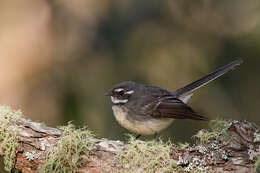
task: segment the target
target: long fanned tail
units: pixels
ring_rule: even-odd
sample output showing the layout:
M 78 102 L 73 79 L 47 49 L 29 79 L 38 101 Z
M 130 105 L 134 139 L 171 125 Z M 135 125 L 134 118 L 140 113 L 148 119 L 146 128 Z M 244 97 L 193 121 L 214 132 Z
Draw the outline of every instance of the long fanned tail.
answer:
M 184 94 L 186 94 L 192 92 L 197 89 L 207 84 L 213 80 L 232 70 L 237 66 L 238 66 L 243 63 L 243 61 L 242 59 L 238 59 L 226 65 L 207 75 L 187 85 L 182 88 L 178 89 L 174 92 L 172 93 L 177 97 L 178 97 Z

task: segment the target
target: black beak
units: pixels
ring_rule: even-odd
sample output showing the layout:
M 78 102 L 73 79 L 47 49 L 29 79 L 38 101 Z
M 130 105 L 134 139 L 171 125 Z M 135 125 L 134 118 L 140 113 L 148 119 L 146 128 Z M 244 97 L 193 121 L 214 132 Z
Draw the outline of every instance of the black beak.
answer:
M 106 91 L 105 96 L 111 96 L 113 94 L 111 92 L 107 92 Z

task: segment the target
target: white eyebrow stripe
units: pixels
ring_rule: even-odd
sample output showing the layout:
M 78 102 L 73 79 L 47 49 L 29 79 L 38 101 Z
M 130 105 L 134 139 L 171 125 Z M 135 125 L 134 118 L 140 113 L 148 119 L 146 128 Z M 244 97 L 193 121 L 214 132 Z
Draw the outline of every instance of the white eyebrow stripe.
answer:
M 126 94 L 133 94 L 135 92 L 132 90 L 128 91 L 127 90 Z
M 113 91 L 117 92 L 124 91 L 124 89 L 122 88 L 118 88 Z

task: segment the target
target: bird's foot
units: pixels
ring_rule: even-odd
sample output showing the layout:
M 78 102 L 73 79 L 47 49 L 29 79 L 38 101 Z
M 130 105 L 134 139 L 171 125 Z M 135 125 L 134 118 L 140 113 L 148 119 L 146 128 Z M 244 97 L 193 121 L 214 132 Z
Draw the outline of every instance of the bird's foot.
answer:
M 137 135 L 135 139 L 137 140 L 140 136 L 141 137 L 140 133 L 139 135 Z

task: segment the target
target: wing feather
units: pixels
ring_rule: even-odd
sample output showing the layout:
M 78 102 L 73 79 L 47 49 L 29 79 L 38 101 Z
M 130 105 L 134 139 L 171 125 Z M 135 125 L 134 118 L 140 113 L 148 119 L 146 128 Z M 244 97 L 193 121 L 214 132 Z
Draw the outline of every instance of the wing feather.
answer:
M 208 119 L 198 114 L 192 110 L 193 109 L 184 103 L 184 102 L 177 98 L 173 96 L 167 96 L 159 99 L 158 98 L 158 102 L 155 105 L 153 110 L 151 116 L 158 118 L 164 118 L 183 119 L 204 120 L 206 120 Z

